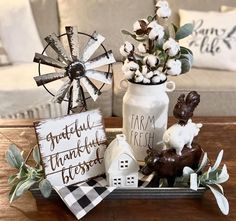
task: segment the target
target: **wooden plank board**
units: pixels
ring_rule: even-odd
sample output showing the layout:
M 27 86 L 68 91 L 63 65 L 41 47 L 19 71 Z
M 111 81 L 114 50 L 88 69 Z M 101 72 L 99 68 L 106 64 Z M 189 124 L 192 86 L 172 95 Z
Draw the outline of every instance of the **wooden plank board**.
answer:
M 97 109 L 80 113 L 52 119 L 44 120 L 35 123 L 35 128 L 44 171 L 46 177 L 53 186 L 66 186 L 85 181 L 91 178 L 96 177 L 105 173 L 104 158 L 106 136 L 102 120 L 101 112 Z

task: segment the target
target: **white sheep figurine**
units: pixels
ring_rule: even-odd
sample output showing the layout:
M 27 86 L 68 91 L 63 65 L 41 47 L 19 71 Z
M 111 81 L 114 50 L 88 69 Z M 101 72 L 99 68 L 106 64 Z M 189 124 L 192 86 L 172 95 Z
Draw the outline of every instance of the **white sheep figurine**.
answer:
M 163 136 L 163 141 L 165 145 L 165 148 L 173 148 L 175 149 L 177 154 L 180 155 L 182 155 L 182 153 L 181 153 L 184 146 L 187 145 L 188 148 L 192 148 L 191 144 L 195 136 L 197 136 L 199 132 L 202 125 L 201 123 L 193 123 L 191 119 L 189 119 L 186 125 L 183 125 L 183 126 L 177 123 L 173 125 L 165 131 L 164 135 Z

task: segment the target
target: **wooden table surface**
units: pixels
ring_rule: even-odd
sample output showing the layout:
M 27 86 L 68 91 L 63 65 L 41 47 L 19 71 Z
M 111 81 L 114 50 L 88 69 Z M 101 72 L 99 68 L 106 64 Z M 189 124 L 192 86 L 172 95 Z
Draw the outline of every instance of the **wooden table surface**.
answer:
M 201 199 L 189 199 L 137 200 L 104 200 L 81 220 L 98 220 L 105 221 L 126 220 L 141 221 L 163 220 L 176 221 L 180 220 L 203 221 L 221 221 L 225 220 L 236 221 L 236 117 L 231 117 L 217 118 L 195 118 L 194 121 L 205 123 L 199 135 L 198 140 L 211 159 L 215 159 L 216 155 L 221 149 L 225 149 L 223 162 L 227 164 L 230 176 L 229 181 L 223 185 L 230 205 L 230 213 L 227 217 L 221 214 L 211 193 L 208 190 Z M 5 153 L 10 143 L 14 143 L 26 152 L 36 143 L 36 139 L 32 125 L 32 120 L 0 120 L 0 220 L 12 220 L 16 221 L 37 220 L 48 221 L 65 220 L 77 220 L 61 200 L 44 200 L 34 199 L 31 193 L 27 193 L 21 198 L 16 201 L 10 206 L 8 202 L 8 196 L 9 188 L 7 182 L 7 176 L 15 172 L 5 161 Z M 121 127 L 122 122 L 120 118 L 110 118 L 105 120 L 106 127 Z M 171 124 L 174 119 L 170 119 Z

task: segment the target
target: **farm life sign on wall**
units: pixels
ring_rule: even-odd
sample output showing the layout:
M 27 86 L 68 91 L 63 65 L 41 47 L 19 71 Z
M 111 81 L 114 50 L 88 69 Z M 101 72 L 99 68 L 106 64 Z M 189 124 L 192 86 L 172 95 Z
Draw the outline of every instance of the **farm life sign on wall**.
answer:
M 93 110 L 78 114 L 70 115 L 64 117 L 40 121 L 35 123 L 35 129 L 38 139 L 39 147 L 44 168 L 46 178 L 50 181 L 52 185 L 58 186 L 65 185 L 69 185 L 84 181 L 96 176 L 103 174 L 105 171 L 103 159 L 105 148 L 106 137 L 102 120 L 102 116 L 99 110 Z

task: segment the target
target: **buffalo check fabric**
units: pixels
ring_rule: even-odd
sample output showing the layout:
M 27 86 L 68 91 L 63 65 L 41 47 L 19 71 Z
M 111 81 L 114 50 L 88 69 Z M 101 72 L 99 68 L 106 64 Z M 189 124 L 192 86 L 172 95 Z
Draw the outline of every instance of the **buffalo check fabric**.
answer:
M 78 220 L 82 218 L 84 216 L 97 205 L 114 190 L 117 188 L 115 187 L 109 187 L 107 186 L 107 182 L 104 175 L 95 179 L 82 183 L 76 185 L 66 186 L 54 186 L 55 191 L 57 192 L 60 197 L 71 211 L 76 217 Z M 147 186 L 152 179 L 153 177 L 153 173 L 149 176 L 145 176 L 140 173 L 139 176 L 139 187 L 143 187 Z

